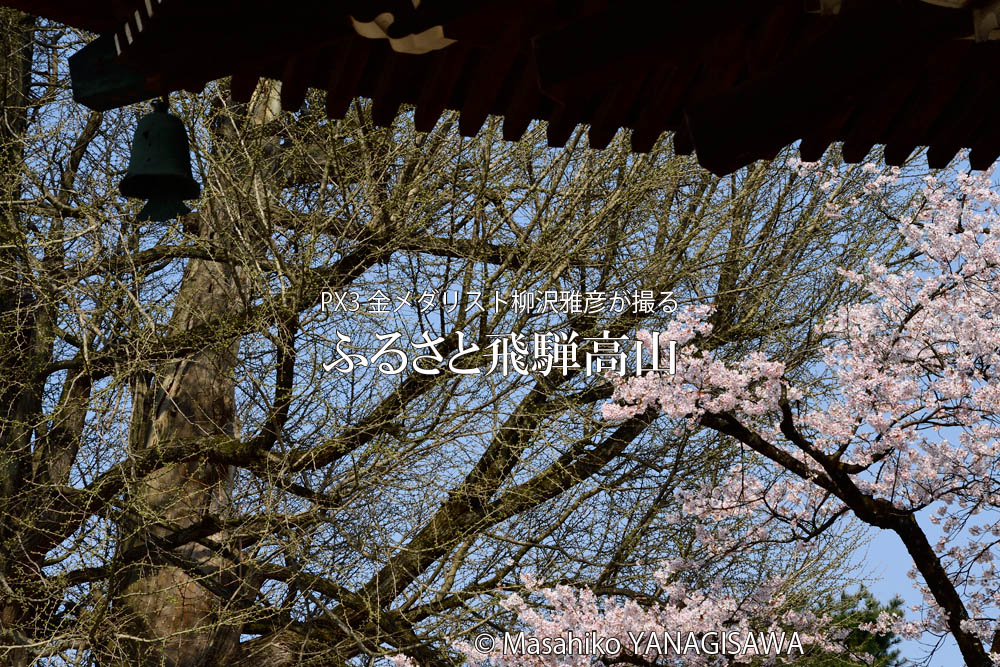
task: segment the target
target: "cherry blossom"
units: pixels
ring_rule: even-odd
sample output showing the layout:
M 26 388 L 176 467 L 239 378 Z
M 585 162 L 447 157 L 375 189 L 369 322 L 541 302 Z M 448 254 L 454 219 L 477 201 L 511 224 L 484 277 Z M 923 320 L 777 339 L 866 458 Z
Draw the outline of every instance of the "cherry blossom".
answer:
M 766 664 L 795 660 L 806 648 L 817 646 L 833 651 L 841 650 L 836 641 L 845 631 L 835 635 L 829 626 L 830 618 L 786 609 L 781 578 L 765 582 L 752 595 L 740 600 L 721 593 L 721 582 L 707 590 L 692 590 L 678 583 L 671 575 L 681 570 L 698 566 L 676 559 L 655 574 L 667 598 L 665 604 L 642 606 L 632 600 L 599 599 L 587 588 L 580 590 L 566 586 L 543 588 L 529 576 L 523 578 L 528 592 L 542 596 L 552 611 L 543 614 L 519 595 L 511 595 L 503 606 L 517 613 L 519 620 L 530 628 L 530 640 L 520 633 L 508 633 L 487 653 L 464 641 L 454 645 L 474 664 L 538 666 L 536 667 L 602 665 L 621 654 L 629 654 L 652 662 L 661 658 L 693 665 L 759 662 Z M 561 650 L 565 645 L 550 640 L 582 638 L 571 652 Z M 530 650 L 532 638 L 539 650 Z M 556 647 L 550 653 L 540 647 Z
M 703 306 L 682 312 L 667 336 L 678 341 L 677 372 L 616 381 L 613 399 L 602 411 L 607 420 L 623 419 L 655 408 L 684 428 L 708 427 L 733 437 L 771 463 L 763 473 L 736 460 L 725 482 L 687 498 L 682 509 L 694 517 L 763 511 L 785 521 L 806 524 L 803 540 L 848 513 L 875 527 L 896 532 L 913 558 L 925 601 L 920 622 L 883 619 L 877 627 L 911 635 L 927 631 L 954 635 L 968 665 L 990 664 L 989 650 L 996 634 L 1000 588 L 994 564 L 1000 527 L 996 511 L 1000 498 L 1000 239 L 995 232 L 1000 196 L 991 185 L 991 173 L 926 179 L 923 205 L 899 226 L 906 243 L 920 259 L 918 267 L 899 271 L 873 261 L 863 275 L 844 271 L 844 279 L 865 286 L 872 298 L 838 310 L 817 332 L 827 341 L 822 360 L 824 392 L 805 391 L 786 378 L 783 364 L 756 354 L 733 361 L 699 343 L 711 337 L 710 312 Z M 917 513 L 930 508 L 943 536 L 933 545 L 916 520 Z M 808 173 L 809 164 L 790 165 Z
M 1000 243 L 995 229 L 1000 218 L 1000 194 L 992 185 L 992 172 L 925 178 L 922 201 L 898 229 L 917 263 L 902 271 L 873 261 L 863 273 L 843 271 L 844 280 L 865 287 L 870 298 L 838 309 L 817 331 L 826 346 L 807 383 L 798 384 L 781 361 L 757 352 L 738 359 L 712 344 L 711 305 L 683 308 L 659 338 L 659 351 L 675 343 L 675 373 L 656 372 L 628 379 L 609 375 L 615 392 L 602 409 L 603 419 L 614 422 L 653 410 L 672 420 L 677 431 L 708 428 L 733 438 L 747 455 L 734 458 L 719 482 L 677 493 L 682 514 L 674 519 L 696 525 L 696 538 L 710 552 L 738 556 L 744 546 L 772 535 L 798 542 L 802 549 L 850 518 L 897 535 L 913 559 L 911 575 L 924 599 L 907 620 L 886 613 L 864 629 L 910 636 L 951 633 L 968 665 L 1000 664 L 1000 582 L 996 567 L 1000 528 Z M 841 637 L 827 619 L 788 608 L 780 580 L 763 581 L 755 592 L 737 599 L 722 583 L 686 588 L 680 575 L 698 562 L 670 561 L 656 573 L 662 602 L 654 605 L 596 597 L 590 590 L 541 586 L 529 577 L 524 582 L 527 598 L 512 594 L 505 603 L 533 638 L 558 638 L 570 633 L 614 638 L 627 650 L 634 634 L 671 630 L 703 635 L 714 628 L 797 632 L 803 645 L 838 651 Z M 501 665 L 602 665 L 595 654 L 511 655 L 498 647 L 485 653 L 463 640 L 454 644 L 470 661 Z M 793 160 L 787 165 L 803 177 L 819 179 L 830 196 L 826 216 L 849 216 L 851 206 L 836 202 L 838 176 L 817 164 Z M 900 173 L 866 165 L 871 191 L 893 183 Z M 688 652 L 672 660 L 694 665 L 718 663 L 721 657 Z M 741 530 L 706 530 L 703 525 L 742 517 Z M 940 537 L 929 537 L 916 517 L 940 530 Z M 636 334 L 649 351 L 655 349 L 649 331 Z M 795 659 L 770 650 L 764 662 Z M 729 656 L 738 662 L 762 659 L 753 653 Z

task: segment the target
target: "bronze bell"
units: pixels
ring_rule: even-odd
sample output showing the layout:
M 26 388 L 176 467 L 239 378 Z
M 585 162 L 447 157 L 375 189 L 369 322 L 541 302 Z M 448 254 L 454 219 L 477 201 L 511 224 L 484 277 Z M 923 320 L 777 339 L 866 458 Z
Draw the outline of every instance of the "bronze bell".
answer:
M 169 113 L 165 101 L 153 102 L 153 112 L 142 117 L 135 132 L 128 170 L 119 187 L 120 193 L 126 197 L 148 199 L 147 203 L 137 216 L 138 220 L 165 221 L 191 212 L 189 208 L 183 204 L 182 200 L 196 199 L 200 193 L 200 185 L 192 178 L 187 135 L 182 120 Z

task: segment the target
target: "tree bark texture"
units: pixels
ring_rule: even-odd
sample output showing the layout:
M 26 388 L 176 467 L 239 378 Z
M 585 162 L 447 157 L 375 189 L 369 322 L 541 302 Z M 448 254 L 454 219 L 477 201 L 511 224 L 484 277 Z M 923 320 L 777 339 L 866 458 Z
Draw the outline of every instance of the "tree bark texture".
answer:
M 233 468 L 201 461 L 190 461 L 164 467 L 135 484 L 135 505 L 143 526 L 154 526 L 124 537 L 124 550 L 146 541 L 149 546 L 148 562 L 128 569 L 123 580 L 122 596 L 136 634 L 159 642 L 133 642 L 127 651 L 141 665 L 193 666 L 213 664 L 236 645 L 240 629 L 222 621 L 225 602 L 198 580 L 205 576 L 222 586 L 233 583 L 226 571 L 234 566 L 203 543 L 194 542 L 161 554 L 149 539 L 163 537 L 177 529 L 229 513 Z M 134 409 L 149 411 L 133 418 L 132 446 L 138 450 L 155 447 L 166 441 L 218 434 L 235 435 L 233 370 L 236 354 L 235 345 L 218 349 L 206 349 L 194 355 L 167 363 L 152 374 L 152 385 L 137 381 L 138 393 L 144 396 Z M 196 259 L 188 262 L 171 321 L 171 333 L 179 333 L 228 315 L 236 301 L 234 268 L 225 264 Z M 211 234 L 209 216 L 200 215 L 202 235 Z M 224 535 L 214 534 L 208 539 L 222 543 Z M 176 560 L 187 565 L 170 564 Z
M 41 390 L 33 376 L 38 363 L 44 363 L 45 343 L 40 331 L 35 296 L 26 287 L 19 267 L 25 267 L 24 249 L 17 244 L 22 217 L 10 204 L 0 206 L 0 265 L 6 269 L 0 273 L 0 367 L 6 376 L 0 384 L 0 508 L 10 513 L 30 471 L 30 455 L 32 424 L 40 410 Z M 0 199 L 10 203 L 20 198 L 24 156 L 23 139 L 26 124 L 34 26 L 34 18 L 12 9 L 0 8 L 0 162 Z M 0 594 L 0 636 L 18 635 L 31 621 L 30 593 L 25 591 L 2 590 Z M 0 523 L 0 570 L 8 581 L 16 582 L 36 564 L 14 550 L 9 530 Z M 14 651 L 7 655 L 8 664 L 15 667 L 28 664 L 29 656 L 23 651 Z

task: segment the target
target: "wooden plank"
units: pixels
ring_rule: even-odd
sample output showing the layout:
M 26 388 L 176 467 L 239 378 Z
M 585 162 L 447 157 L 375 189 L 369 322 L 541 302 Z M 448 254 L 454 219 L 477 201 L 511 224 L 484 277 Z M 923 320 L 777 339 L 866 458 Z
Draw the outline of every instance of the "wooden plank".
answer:
M 683 125 L 675 130 L 672 137 L 673 148 L 675 155 L 690 155 L 695 152 L 696 148 L 692 135 L 686 125 Z
M 107 110 L 155 97 L 170 89 L 159 84 L 157 79 L 136 67 L 117 58 L 112 33 L 105 33 L 71 56 L 69 62 L 74 100 L 96 110 Z
M 845 161 L 851 163 L 861 162 L 891 125 L 894 119 L 901 115 L 911 93 L 920 81 L 921 73 L 925 70 L 921 63 L 915 62 L 911 68 L 904 70 L 890 80 L 885 88 L 865 97 L 863 101 L 857 108 L 852 118 L 842 151 Z
M 469 56 L 470 47 L 460 42 L 429 55 L 431 62 L 426 71 L 417 102 L 414 117 L 415 129 L 420 132 L 428 132 L 433 129 L 452 96 L 455 85 Z
M 740 79 L 745 79 L 748 45 L 744 37 L 751 26 L 747 24 L 736 24 L 716 34 L 704 44 L 701 49 L 690 54 L 690 58 L 700 64 L 699 71 L 694 83 L 689 89 L 678 106 L 686 109 L 689 104 L 717 95 L 729 89 Z
M 849 121 L 856 107 L 856 102 L 854 98 L 842 100 L 840 107 L 831 108 L 828 115 L 824 118 L 817 118 L 816 127 L 802 138 L 799 146 L 800 158 L 806 162 L 819 161 L 843 128 Z
M 792 36 L 801 35 L 805 23 L 814 24 L 803 11 L 803 4 L 801 0 L 786 0 L 773 8 L 770 12 L 762 13 L 756 28 L 748 39 L 746 67 L 752 76 L 773 68 L 781 59 L 789 45 L 794 46 Z
M 402 84 L 406 77 L 404 73 L 407 58 L 393 52 L 386 42 L 381 44 L 385 47 L 381 50 L 384 57 L 379 67 L 372 67 L 372 61 L 366 69 L 365 77 L 374 82 L 374 90 L 368 90 L 365 94 L 373 100 L 371 111 L 374 124 L 379 127 L 388 127 L 392 125 L 403 98 L 401 90 Z M 369 87 L 363 85 L 362 90 Z
M 280 79 L 282 83 L 280 95 L 282 109 L 286 111 L 294 111 L 299 109 L 303 104 L 307 90 L 307 81 L 312 75 L 312 70 L 315 66 L 316 51 L 294 55 L 286 60 L 283 69 Z
M 964 89 L 957 80 L 972 67 L 960 50 L 973 47 L 987 58 L 1000 57 L 986 45 L 954 44 L 968 32 L 968 13 L 918 3 L 846 3 L 839 16 L 823 17 L 804 13 L 798 0 L 767 0 L 763 2 L 679 0 L 668 3 L 547 0 L 434 0 L 415 8 L 410 0 L 399 0 L 402 18 L 389 29 L 394 35 L 436 21 L 470 41 L 422 57 L 394 53 L 386 43 L 354 36 L 347 14 L 385 9 L 387 0 L 293 3 L 276 0 L 220 0 L 210 3 L 170 0 L 174 13 L 159 12 L 122 57 L 140 74 L 129 91 L 105 97 L 103 104 L 124 104 L 176 89 L 198 89 L 209 80 L 234 73 L 234 93 L 243 97 L 257 75 L 282 77 L 286 108 L 298 107 L 310 84 L 326 88 L 329 115 L 342 116 L 355 95 L 370 96 L 380 123 L 390 123 L 402 101 L 415 103 L 418 126 L 431 129 L 445 107 L 461 109 L 460 131 L 476 133 L 489 113 L 504 113 L 504 137 L 520 138 L 532 119 L 549 119 L 553 141 L 572 131 L 568 123 L 590 122 L 590 144 L 606 147 L 620 126 L 632 127 L 632 149 L 648 151 L 665 129 L 690 128 L 674 140 L 683 151 L 693 142 L 701 161 L 715 171 L 736 168 L 803 136 L 803 150 L 824 150 L 832 135 L 847 139 L 846 157 L 860 157 L 875 142 L 885 140 L 887 161 L 903 159 L 918 142 L 935 144 L 934 158 L 970 141 L 988 110 L 967 96 L 949 100 Z M 13 0 L 34 7 L 91 5 L 98 0 Z M 879 101 L 859 106 L 844 123 L 842 110 L 874 90 Z M 458 51 L 476 43 L 494 48 L 478 61 Z M 118 16 L 138 0 L 106 0 Z M 911 58 L 933 48 L 925 69 Z M 562 113 L 538 86 L 568 104 Z M 501 20 L 513 11 L 521 18 L 520 28 Z M 982 156 L 990 143 L 977 134 Z M 321 50 L 323 57 L 311 57 L 304 49 Z M 901 73 L 913 87 L 905 93 Z
M 235 103 L 241 103 L 245 104 L 250 102 L 253 94 L 257 87 L 260 78 L 257 73 L 245 72 L 238 72 L 233 75 L 230 84 L 230 92 L 232 99 Z
M 928 137 L 929 148 L 927 154 L 928 166 L 933 169 L 944 168 L 961 148 L 970 144 L 971 135 L 988 116 L 996 112 L 986 104 L 997 95 L 996 79 L 990 63 L 975 59 L 972 75 L 953 98 L 952 102 L 934 123 Z
M 589 147 L 596 149 L 602 149 L 606 147 L 624 123 L 629 111 L 637 107 L 641 101 L 636 97 L 649 75 L 648 69 L 646 72 L 637 72 L 625 78 L 613 91 L 601 98 L 601 102 L 597 107 L 588 133 Z
M 1000 126 L 991 113 L 979 126 L 969 139 L 969 146 L 971 150 L 969 157 L 970 166 L 974 169 L 981 170 L 989 168 L 1000 156 Z M 1000 92 L 995 89 L 994 96 L 985 102 L 988 109 L 995 109 L 1000 107 Z
M 533 58 L 521 53 L 513 68 L 514 76 L 507 78 L 512 87 L 501 98 L 509 101 L 503 111 L 504 119 L 502 129 L 502 135 L 505 140 L 512 141 L 520 140 L 532 120 L 536 118 L 543 118 L 547 115 L 546 106 L 551 106 L 551 101 L 544 100 L 537 85 L 536 72 Z
M 969 156 L 969 161 L 972 169 L 981 170 L 988 169 L 1000 156 L 1000 124 L 993 123 L 990 128 L 990 132 L 984 134 L 972 142 L 972 149 Z
M 898 116 L 894 120 L 883 139 L 886 145 L 884 153 L 887 164 L 900 167 L 918 145 L 926 145 L 930 129 L 936 119 L 940 116 L 971 74 L 966 64 L 973 42 L 965 40 L 954 40 L 934 47 L 928 54 L 927 66 L 920 80 Z
M 351 101 L 356 95 L 357 88 L 371 55 L 373 41 L 354 36 L 345 38 L 347 46 L 347 54 L 339 68 L 331 69 L 327 86 L 326 113 L 329 118 L 344 118 Z
M 575 111 L 577 110 L 575 105 L 557 105 L 549 117 L 546 132 L 548 146 L 556 148 L 565 146 L 565 145 L 578 123 Z
M 870 10 L 849 13 L 841 19 L 836 30 L 825 32 L 794 58 L 787 59 L 774 69 L 711 99 L 706 99 L 687 109 L 687 118 L 701 164 L 717 174 L 725 174 L 777 150 L 812 132 L 820 119 L 829 119 L 831 111 L 842 106 L 846 97 L 856 96 L 859 100 L 883 83 L 885 75 L 907 66 L 908 55 L 927 46 L 927 27 L 919 21 L 899 25 L 897 30 L 885 33 L 884 26 L 900 16 L 888 6 L 879 5 Z M 858 45 L 851 49 L 838 48 L 845 44 Z
M 640 153 L 649 152 L 659 137 L 666 129 L 665 118 L 675 109 L 694 79 L 697 69 L 688 62 L 674 66 L 661 66 L 657 74 L 649 78 L 640 95 L 640 99 L 644 99 L 645 103 L 631 135 L 631 146 L 634 151 Z
M 495 47 L 486 49 L 477 49 L 478 58 L 470 62 L 471 67 L 469 85 L 460 109 L 459 124 L 459 133 L 466 137 L 474 136 L 481 128 L 494 104 L 501 89 L 497 84 L 507 78 L 517 57 L 518 41 L 522 26 L 521 22 L 513 17 L 505 27 L 498 31 L 499 39 Z
M 748 2 L 741 0 L 722 0 L 712 3 L 696 1 L 653 3 L 636 0 L 617 2 L 605 13 L 575 21 L 537 36 L 533 42 L 543 92 L 557 100 L 599 93 L 608 89 L 622 74 L 642 65 L 674 62 L 688 57 L 716 33 L 746 22 L 773 8 L 779 0 Z

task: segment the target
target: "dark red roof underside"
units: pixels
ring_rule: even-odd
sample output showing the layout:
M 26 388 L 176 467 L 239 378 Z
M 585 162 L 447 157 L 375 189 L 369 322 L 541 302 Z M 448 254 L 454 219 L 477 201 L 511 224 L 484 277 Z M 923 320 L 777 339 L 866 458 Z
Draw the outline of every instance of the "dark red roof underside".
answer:
M 988 167 L 1000 154 L 1000 124 L 993 121 L 1000 107 L 1000 41 L 973 42 L 970 11 L 941 8 L 916 0 L 844 1 L 837 16 L 805 12 L 803 0 L 677 0 L 673 2 L 544 1 L 424 0 L 436 13 L 412 17 L 414 31 L 426 26 L 419 21 L 439 21 L 456 44 L 424 55 L 396 54 L 386 41 L 358 37 L 347 17 L 399 6 L 396 0 L 303 2 L 171 0 L 121 57 L 147 75 L 150 91 L 199 90 L 209 81 L 232 74 L 234 96 L 247 98 L 260 76 L 281 79 L 283 107 L 298 109 L 309 86 L 326 90 L 328 115 L 341 118 L 356 95 L 373 99 L 376 123 L 390 124 L 402 103 L 414 105 L 417 130 L 430 130 L 446 108 L 460 111 L 459 130 L 469 137 L 477 132 L 490 114 L 502 116 L 505 139 L 519 139 L 532 120 L 547 120 L 549 144 L 563 146 L 578 123 L 588 124 L 590 145 L 602 149 L 621 128 L 629 129 L 633 150 L 647 152 L 664 131 L 673 131 L 677 152 L 696 151 L 700 163 L 718 174 L 728 173 L 800 139 L 803 160 L 817 160 L 832 142 L 843 141 L 846 159 L 860 162 L 875 144 L 885 144 L 887 162 L 899 165 L 917 146 L 928 146 L 931 167 L 944 166 L 960 148 L 970 148 L 973 167 Z

